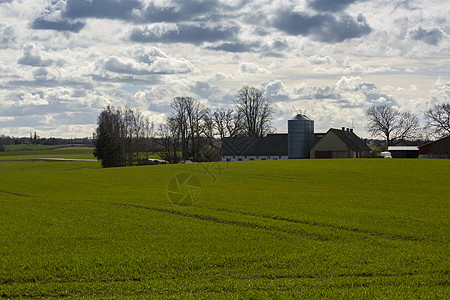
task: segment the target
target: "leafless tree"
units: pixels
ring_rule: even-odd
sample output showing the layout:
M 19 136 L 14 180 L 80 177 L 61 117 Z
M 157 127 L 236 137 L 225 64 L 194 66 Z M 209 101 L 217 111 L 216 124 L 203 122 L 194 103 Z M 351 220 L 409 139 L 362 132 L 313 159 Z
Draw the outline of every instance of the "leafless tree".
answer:
M 240 115 L 236 113 L 231 109 L 216 108 L 213 114 L 212 118 L 214 127 L 217 131 L 219 138 L 222 139 L 225 137 L 234 137 L 242 135 L 243 129 L 243 122 L 242 124 L 243 119 Z
M 177 125 L 180 134 L 182 158 L 186 160 L 191 159 L 198 160 L 200 157 L 200 153 L 204 144 L 204 137 L 206 121 L 207 121 L 208 111 L 201 102 L 191 97 L 177 97 L 171 102 L 171 106 L 174 110 L 171 117 Z
M 261 91 L 253 87 L 244 86 L 239 92 L 235 104 L 238 115 L 242 118 L 243 131 L 246 136 L 260 137 L 264 136 L 271 131 L 271 116 L 273 112 L 270 101 L 265 97 Z
M 432 108 L 425 112 L 425 117 L 427 120 L 427 127 L 433 129 L 437 136 L 446 136 L 450 135 L 450 102 L 445 104 L 435 104 Z
M 380 136 L 384 137 L 388 146 L 398 144 L 399 142 L 415 138 L 419 127 L 419 120 L 417 116 L 409 112 L 401 112 L 392 106 L 384 105 L 376 105 L 369 108 L 366 112 L 366 117 L 368 121 L 367 130 L 374 136 Z
M 161 147 L 161 151 L 157 152 L 162 159 L 169 161 L 171 163 L 176 163 L 180 161 L 179 153 L 181 145 L 181 134 L 179 125 L 178 120 L 169 118 L 165 124 L 160 125 L 158 133 L 158 138 L 157 140 Z

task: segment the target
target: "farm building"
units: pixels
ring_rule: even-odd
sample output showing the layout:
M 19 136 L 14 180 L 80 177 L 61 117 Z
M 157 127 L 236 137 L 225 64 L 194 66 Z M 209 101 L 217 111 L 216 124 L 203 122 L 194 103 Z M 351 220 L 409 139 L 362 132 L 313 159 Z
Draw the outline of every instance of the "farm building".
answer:
M 419 147 L 417 146 L 390 146 L 389 145 L 388 150 L 391 154 L 392 158 L 417 158 L 419 155 Z
M 367 146 L 364 141 L 357 136 L 353 131 L 353 129 L 345 128 L 343 126 L 342 130 L 332 128 L 313 146 L 310 152 L 310 158 L 365 158 L 370 157 L 371 151 L 370 147 Z
M 450 159 L 450 136 L 443 138 L 436 141 L 419 146 L 419 158 L 427 158 L 446 159 Z
M 314 121 L 303 115 L 299 114 L 292 119 L 288 121 L 288 134 L 269 134 L 265 137 L 260 138 L 252 137 L 229 137 L 222 139 L 221 153 L 222 161 L 274 160 L 281 159 L 314 158 L 352 158 L 369 157 L 371 149 L 350 129 L 345 130 L 331 129 L 326 133 L 314 133 Z M 320 157 L 316 157 L 317 150 L 318 152 Z M 315 149 L 313 153 L 311 149 Z

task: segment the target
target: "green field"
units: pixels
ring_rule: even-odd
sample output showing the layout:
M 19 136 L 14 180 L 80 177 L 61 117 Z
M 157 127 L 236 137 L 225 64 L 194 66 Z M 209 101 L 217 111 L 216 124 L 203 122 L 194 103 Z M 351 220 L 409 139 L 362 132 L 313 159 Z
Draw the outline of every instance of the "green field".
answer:
M 45 161 L 23 155 L 9 156 L 0 154 L 0 298 L 71 297 L 82 298 L 205 298 L 258 299 L 271 298 L 306 299 L 393 298 L 413 299 L 422 298 L 449 298 L 449 256 L 450 160 L 369 159 L 365 160 L 300 160 L 189 164 L 101 169 L 96 161 Z M 179 204 L 173 204 L 174 178 L 184 178 L 180 173 L 195 177 L 194 187 L 182 186 L 179 195 L 193 195 L 194 204 L 188 197 Z M 43 157 L 81 159 L 92 158 L 92 154 L 61 150 L 42 151 Z
M 51 145 L 31 144 L 18 144 L 16 145 L 6 145 L 4 146 L 6 151 L 28 151 L 45 150 L 49 150 L 58 148 L 69 147 L 65 145 Z

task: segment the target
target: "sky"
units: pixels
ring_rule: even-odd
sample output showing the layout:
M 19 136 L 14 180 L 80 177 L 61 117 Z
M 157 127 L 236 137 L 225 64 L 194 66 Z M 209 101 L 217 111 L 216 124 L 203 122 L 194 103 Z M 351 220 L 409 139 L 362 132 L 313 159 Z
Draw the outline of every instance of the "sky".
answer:
M 441 0 L 247 0 L 0 0 L 0 134 L 12 136 L 28 136 L 32 130 L 42 137 L 90 137 L 95 129 L 98 115 L 106 105 L 124 106 L 139 109 L 158 126 L 171 113 L 170 102 L 174 97 L 185 96 L 194 97 L 209 107 L 231 108 L 241 87 L 248 85 L 260 89 L 271 100 L 274 109 L 273 122 L 276 132 L 287 132 L 287 120 L 302 111 L 315 120 L 315 132 L 325 132 L 330 128 L 353 127 L 359 136 L 367 137 L 365 113 L 368 107 L 378 104 L 392 105 L 401 110 L 416 113 L 422 119 L 425 111 L 435 104 L 450 102 L 450 2 Z

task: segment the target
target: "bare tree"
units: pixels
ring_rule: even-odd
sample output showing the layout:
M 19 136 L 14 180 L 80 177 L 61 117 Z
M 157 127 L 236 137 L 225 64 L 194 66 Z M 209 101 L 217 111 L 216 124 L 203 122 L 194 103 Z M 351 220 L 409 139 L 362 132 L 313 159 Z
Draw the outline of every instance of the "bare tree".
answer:
M 201 102 L 191 97 L 177 97 L 172 101 L 171 105 L 174 110 L 171 117 L 177 125 L 180 133 L 182 158 L 186 160 L 189 159 L 199 160 L 201 155 L 200 154 L 205 142 L 205 135 L 206 129 L 205 127 L 208 116 L 208 111 Z
M 445 136 L 450 135 L 450 103 L 445 104 L 435 104 L 432 108 L 425 112 L 425 117 L 427 120 L 427 127 L 433 129 L 437 136 Z
M 178 120 L 169 118 L 165 124 L 160 125 L 158 136 L 157 140 L 161 147 L 161 151 L 157 152 L 162 159 L 169 161 L 171 163 L 176 163 L 180 161 L 179 153 L 181 145 L 181 134 L 179 125 Z
M 271 116 L 273 112 L 270 101 L 265 97 L 261 91 L 253 87 L 244 86 L 239 92 L 235 104 L 238 115 L 242 118 L 243 127 L 243 131 L 246 136 L 260 137 L 264 136 L 271 131 Z
M 212 118 L 214 127 L 217 131 L 218 136 L 222 139 L 225 137 L 234 137 L 242 134 L 243 128 L 243 122 L 242 124 L 243 119 L 236 113 L 231 109 L 216 108 L 213 114 Z
M 417 116 L 409 112 L 401 112 L 391 106 L 385 105 L 376 105 L 369 108 L 366 112 L 366 117 L 368 121 L 367 130 L 374 136 L 382 136 L 385 138 L 387 146 L 395 145 L 402 141 L 415 138 L 419 127 L 419 120 Z

